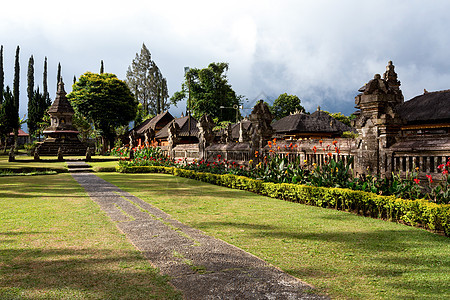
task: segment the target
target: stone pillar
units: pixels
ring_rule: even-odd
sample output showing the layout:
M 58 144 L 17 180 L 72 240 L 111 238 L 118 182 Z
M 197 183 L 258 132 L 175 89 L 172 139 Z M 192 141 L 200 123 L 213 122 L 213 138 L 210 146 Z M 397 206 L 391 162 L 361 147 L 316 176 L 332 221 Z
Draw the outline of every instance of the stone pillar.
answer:
M 261 99 L 254 107 L 252 112 L 249 117 L 252 124 L 251 137 L 251 143 L 252 155 L 256 151 L 262 153 L 262 149 L 266 146 L 267 141 L 271 139 L 273 133 L 273 129 L 271 125 L 273 118 L 267 105 Z

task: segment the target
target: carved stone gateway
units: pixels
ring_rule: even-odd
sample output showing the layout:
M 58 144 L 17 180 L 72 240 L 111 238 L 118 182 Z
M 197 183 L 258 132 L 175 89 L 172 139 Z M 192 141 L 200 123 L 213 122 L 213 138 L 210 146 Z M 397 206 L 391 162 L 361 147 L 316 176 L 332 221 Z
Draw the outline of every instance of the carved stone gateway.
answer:
M 401 123 L 401 119 L 396 112 L 395 107 L 403 103 L 404 99 L 401 90 L 399 89 L 400 83 L 397 78 L 392 62 L 389 62 L 383 78 L 378 74 L 364 86 L 358 90 L 362 93 L 355 97 L 356 108 L 360 110 L 353 124 L 357 129 L 359 136 L 357 140 L 357 153 L 356 160 L 357 172 L 361 174 L 366 172 L 377 173 L 383 176 L 388 175 L 392 172 L 389 167 L 389 147 L 395 143 Z
M 252 112 L 249 117 L 252 124 L 252 129 L 250 133 L 251 137 L 251 147 L 253 151 L 256 151 L 263 148 L 266 144 L 268 140 L 270 140 L 274 131 L 271 124 L 273 117 L 266 103 L 261 99 L 254 107 Z

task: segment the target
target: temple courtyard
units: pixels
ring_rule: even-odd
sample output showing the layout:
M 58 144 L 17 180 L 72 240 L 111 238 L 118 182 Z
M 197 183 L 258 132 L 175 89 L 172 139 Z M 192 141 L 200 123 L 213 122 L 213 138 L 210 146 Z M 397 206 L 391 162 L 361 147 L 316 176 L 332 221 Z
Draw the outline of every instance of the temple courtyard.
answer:
M 95 168 L 86 168 L 80 172 L 30 176 L 0 176 L 0 229 L 1 272 L 0 281 L 0 299 L 164 299 L 319 299 L 443 299 L 450 297 L 450 246 L 448 238 L 422 229 L 360 216 L 345 212 L 302 205 L 165 174 L 122 174 L 110 172 L 93 173 L 86 171 L 107 170 L 116 162 L 89 163 Z M 70 162 L 43 162 L 39 165 L 66 171 Z M 0 165 L 7 157 L 1 156 Z

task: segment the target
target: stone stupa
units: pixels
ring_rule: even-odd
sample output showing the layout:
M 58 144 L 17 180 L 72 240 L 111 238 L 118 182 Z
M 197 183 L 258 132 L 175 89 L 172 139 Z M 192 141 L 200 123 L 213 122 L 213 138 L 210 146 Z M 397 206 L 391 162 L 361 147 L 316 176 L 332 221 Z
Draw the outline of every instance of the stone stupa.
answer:
M 86 153 L 87 146 L 78 139 L 78 135 L 79 131 L 72 125 L 72 118 L 75 112 L 66 97 L 66 93 L 64 89 L 64 84 L 61 80 L 58 84 L 58 89 L 55 100 L 48 110 L 51 120 L 50 126 L 43 131 L 46 138 L 38 147 L 39 155 L 57 155 L 58 151 L 62 151 L 62 154 L 67 155 L 85 155 Z

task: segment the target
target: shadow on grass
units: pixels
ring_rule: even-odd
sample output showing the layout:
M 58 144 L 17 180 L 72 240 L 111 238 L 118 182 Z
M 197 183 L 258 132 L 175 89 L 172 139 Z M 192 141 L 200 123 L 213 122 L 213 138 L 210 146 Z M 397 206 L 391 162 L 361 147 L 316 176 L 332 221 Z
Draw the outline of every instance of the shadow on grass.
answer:
M 168 284 L 168 277 L 159 275 L 157 268 L 153 268 L 143 259 L 139 253 L 130 251 L 116 251 L 92 249 L 80 249 L 76 250 L 66 249 L 44 249 L 14 249 L 0 250 L 0 258 L 13 258 L 7 261 L 3 261 L 0 279 L 0 299 L 31 299 L 48 297 L 54 299 L 60 298 L 109 299 L 181 299 L 180 295 Z
M 356 260 L 357 272 L 365 278 L 381 282 L 381 287 L 388 285 L 394 289 L 394 293 L 406 292 L 406 295 L 419 295 L 423 297 L 441 298 L 445 294 L 450 297 L 450 238 L 407 227 L 402 230 L 367 229 L 360 232 L 356 230 L 328 231 L 323 232 L 323 228 L 315 229 L 308 229 L 303 227 L 297 231 L 293 228 L 237 222 L 220 222 L 202 222 L 197 225 L 202 228 L 233 228 L 250 230 L 244 234 L 259 240 L 262 238 L 285 241 L 286 240 L 299 246 L 298 255 L 314 255 L 331 261 L 341 260 L 341 263 L 349 262 L 349 268 Z M 284 269 L 290 274 L 300 278 L 306 276 L 323 279 L 332 276 L 330 272 L 324 271 L 324 266 L 320 264 L 309 266 L 300 265 Z M 322 245 L 326 245 L 333 249 L 324 249 Z M 345 215 L 337 220 L 346 219 Z M 351 214 L 348 218 L 352 218 Z

